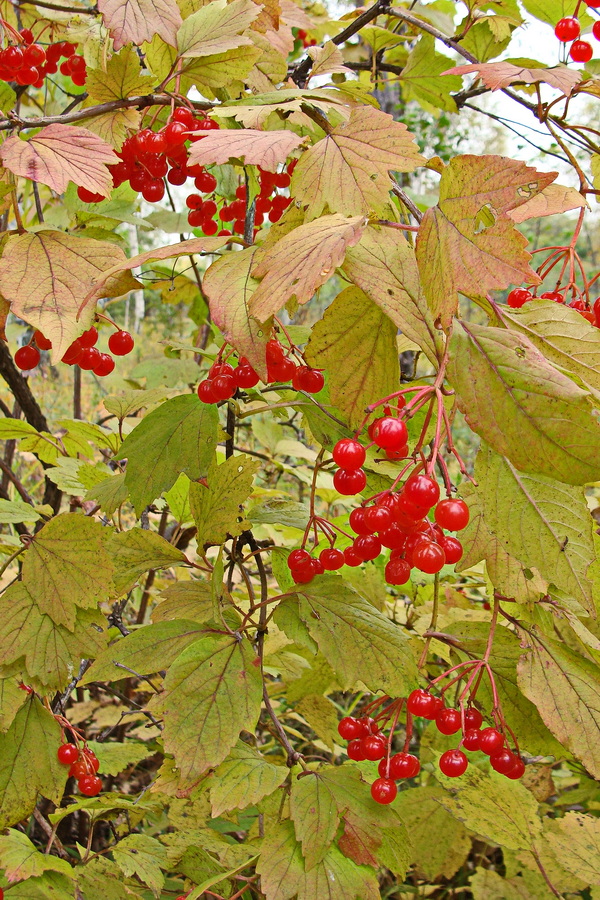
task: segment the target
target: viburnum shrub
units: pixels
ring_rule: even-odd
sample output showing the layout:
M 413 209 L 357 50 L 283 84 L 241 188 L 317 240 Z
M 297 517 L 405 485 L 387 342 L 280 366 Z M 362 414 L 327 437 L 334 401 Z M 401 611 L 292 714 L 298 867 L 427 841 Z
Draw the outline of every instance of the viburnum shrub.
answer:
M 600 147 L 596 40 L 600 40 L 600 1 L 388 4 L 349 6 L 231 0 L 99 0 L 2 4 L 0 60 L 0 900 L 148 900 L 380 900 L 384 898 L 591 898 L 598 891 L 599 653 L 600 316 L 597 211 Z M 493 127 L 508 127 L 501 143 L 487 128 L 492 91 L 503 93 Z

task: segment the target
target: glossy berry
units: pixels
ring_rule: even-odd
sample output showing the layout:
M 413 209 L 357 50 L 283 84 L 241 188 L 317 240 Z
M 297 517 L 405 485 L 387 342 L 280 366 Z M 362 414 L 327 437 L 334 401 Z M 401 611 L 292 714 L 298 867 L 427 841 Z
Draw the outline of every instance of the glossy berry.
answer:
M 483 716 L 478 710 L 470 706 L 465 712 L 464 716 L 465 726 L 466 729 L 479 729 L 483 722 Z
M 115 361 L 109 354 L 101 353 L 100 358 L 92 370 L 97 377 L 104 377 L 112 373 L 115 368 Z
M 324 385 L 324 378 L 322 373 L 318 370 L 303 366 L 300 366 L 296 368 L 292 378 L 293 387 L 297 390 L 302 390 L 308 393 L 319 393 L 322 389 Z
M 420 763 L 417 757 L 411 754 L 405 752 L 401 752 L 391 757 L 389 770 L 391 778 L 398 779 L 411 778 L 416 776 L 420 770 Z
M 490 756 L 501 751 L 504 745 L 504 736 L 493 727 L 487 727 L 480 732 L 479 742 L 480 750 Z
M 84 370 L 90 371 L 100 364 L 101 360 L 100 352 L 94 347 L 84 347 L 78 359 L 78 364 L 81 369 Z
M 378 735 L 370 735 L 362 739 L 363 749 L 365 754 L 365 758 L 372 761 L 376 761 L 382 759 L 386 754 L 387 745 L 385 739 Z
M 371 533 L 387 529 L 392 523 L 392 513 L 388 507 L 377 505 L 366 509 L 365 519 L 365 523 Z
M 467 504 L 462 500 L 458 498 L 449 498 L 443 500 L 438 503 L 435 509 L 435 522 L 442 528 L 451 531 L 459 531 L 466 527 L 469 521 L 469 510 Z
M 344 549 L 344 558 L 345 564 L 351 567 L 357 567 L 361 565 L 363 561 L 356 553 L 352 547 L 349 547 Z
M 62 362 L 68 365 L 73 365 L 77 363 L 83 351 L 83 347 L 77 338 L 68 348 L 62 358 Z
M 470 728 L 465 733 L 462 744 L 465 749 L 469 751 L 475 751 L 480 749 L 479 739 L 480 735 L 480 731 L 476 728 Z
M 236 381 L 232 374 L 218 374 L 212 381 L 212 390 L 214 395 L 218 401 L 226 400 L 232 397 L 236 390 Z
M 23 371 L 28 371 L 35 368 L 38 364 L 41 358 L 39 350 L 34 345 L 27 345 L 19 348 L 14 355 L 14 361 L 17 367 Z
M 249 365 L 239 365 L 234 372 L 234 376 L 237 386 L 242 389 L 247 389 L 256 386 L 260 379 L 253 367 Z
M 508 748 L 503 748 L 502 750 L 490 756 L 490 763 L 493 769 L 501 774 L 508 775 L 517 762 L 517 757 Z
M 423 537 L 418 543 L 415 548 L 412 555 L 413 565 L 421 571 L 428 574 L 434 574 L 440 571 L 445 564 L 446 560 L 445 554 L 443 548 L 437 544 Z
M 372 533 L 372 532 L 367 522 L 367 509 L 360 507 L 355 509 L 350 513 L 349 520 L 350 526 L 355 533 L 359 535 L 367 535 Z
M 403 492 L 406 498 L 416 505 L 429 509 L 435 505 L 438 501 L 440 496 L 440 488 L 436 481 L 423 474 L 418 474 L 410 477 L 406 482 L 404 486 Z
M 332 453 L 333 458 L 335 462 L 339 467 L 349 469 L 357 469 L 361 467 L 366 459 L 366 452 L 364 447 L 357 441 L 350 438 L 345 438 L 338 441 L 334 447 Z
M 406 425 L 402 420 L 389 416 L 385 416 L 375 421 L 371 434 L 373 440 L 380 448 L 393 450 L 402 447 L 407 443 L 408 433 Z
M 52 346 L 52 342 L 43 335 L 42 332 L 36 330 L 33 335 L 33 339 L 40 350 L 49 350 Z
M 592 30 L 593 35 L 596 40 L 600 41 L 600 20 L 597 20 L 594 24 Z
M 439 767 L 441 772 L 448 777 L 458 777 L 464 773 L 468 766 L 468 761 L 466 755 L 458 749 L 449 750 L 442 754 L 439 761 Z
M 69 776 L 77 779 L 78 780 L 87 775 L 94 774 L 90 766 L 86 763 L 83 757 L 72 764 L 69 769 Z
M 407 703 L 407 708 L 413 715 L 426 718 L 432 713 L 436 706 L 436 698 L 430 693 L 423 689 L 416 689 L 409 695 Z
M 354 540 L 353 547 L 355 553 L 364 561 L 369 561 L 375 559 L 381 552 L 382 547 L 380 541 L 373 535 L 361 535 Z
M 217 399 L 213 393 L 212 388 L 212 380 L 206 379 L 199 383 L 197 390 L 198 396 L 201 401 L 207 404 L 212 404 L 217 402 Z
M 383 546 L 394 550 L 398 550 L 404 547 L 407 537 L 406 533 L 394 522 L 390 527 L 379 531 L 379 538 Z
M 86 762 L 90 765 L 94 773 L 96 773 L 99 771 L 100 765 L 99 761 L 94 752 L 88 748 L 84 748 L 82 752 L 83 757 Z
M 526 289 L 522 289 L 518 288 L 511 291 L 506 299 L 510 308 L 520 308 L 527 302 L 534 298 L 533 297 L 530 291 Z
M 310 561 L 311 557 L 307 551 L 303 549 L 296 549 L 291 552 L 288 557 L 287 564 L 290 569 L 295 568 Z
M 362 761 L 366 759 L 362 739 L 356 739 L 349 742 L 347 749 L 347 753 L 350 759 L 354 761 Z
M 333 484 L 338 493 L 347 496 L 355 495 L 364 489 L 366 485 L 366 476 L 362 469 L 349 470 L 343 469 L 339 469 L 334 473 Z
M 580 34 L 580 25 L 578 20 L 575 16 L 570 16 L 559 20 L 555 27 L 555 36 L 562 42 L 569 42 L 578 38 Z
M 65 743 L 60 746 L 57 751 L 57 759 L 64 765 L 70 765 L 76 761 L 79 757 L 79 751 L 75 744 L 69 743 Z
M 407 560 L 401 559 L 392 559 L 386 564 L 385 571 L 385 581 L 391 585 L 397 586 L 406 584 L 410 579 L 411 567 Z
M 445 708 L 438 713 L 435 719 L 437 728 L 442 734 L 449 735 L 455 734 L 461 727 L 461 715 L 459 710 L 452 708 Z
M 102 789 L 102 780 L 96 775 L 86 775 L 79 779 L 78 784 L 79 791 L 85 796 L 89 796 L 92 797 L 98 795 Z
M 361 724 L 358 719 L 349 716 L 341 719 L 338 725 L 338 732 L 341 737 L 349 741 L 360 738 L 363 734 L 363 729 Z
M 455 537 L 448 535 L 444 535 L 439 541 L 439 545 L 443 549 L 446 559 L 446 563 L 451 565 L 457 563 L 462 558 L 463 552 L 463 547 L 460 541 Z
M 523 775 L 525 771 L 525 765 L 523 761 L 520 757 L 517 757 L 516 761 L 512 769 L 507 773 L 507 777 L 512 780 L 516 780 L 520 779 Z
M 378 778 L 371 786 L 371 796 L 377 803 L 384 804 L 391 804 L 397 795 L 397 786 L 393 780 L 384 778 Z
M 591 44 L 583 40 L 575 40 L 571 46 L 569 52 L 571 59 L 575 62 L 580 62 L 585 63 L 590 61 L 593 56 L 593 49 Z
M 324 548 L 319 555 L 319 559 L 326 571 L 335 571 L 343 567 L 345 561 L 343 552 L 336 548 Z
M 121 330 L 114 333 L 109 337 L 108 344 L 109 350 L 116 356 L 123 356 L 129 354 L 132 350 L 134 346 L 134 341 L 132 336 L 126 331 Z
M 80 335 L 78 339 L 83 348 L 88 348 L 93 347 L 97 343 L 98 337 L 98 332 L 96 328 L 92 326 L 92 327 L 82 334 Z

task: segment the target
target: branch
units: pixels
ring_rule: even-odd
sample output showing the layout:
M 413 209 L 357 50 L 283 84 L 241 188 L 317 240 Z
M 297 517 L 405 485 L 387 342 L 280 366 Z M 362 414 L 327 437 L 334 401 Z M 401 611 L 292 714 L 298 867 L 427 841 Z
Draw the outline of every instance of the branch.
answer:
M 78 14 L 97 15 L 98 11 L 96 7 L 91 8 L 75 7 L 56 5 L 46 2 L 43 0 L 19 0 L 18 5 L 23 5 L 29 3 L 33 4 L 38 7 L 60 12 L 64 12 Z

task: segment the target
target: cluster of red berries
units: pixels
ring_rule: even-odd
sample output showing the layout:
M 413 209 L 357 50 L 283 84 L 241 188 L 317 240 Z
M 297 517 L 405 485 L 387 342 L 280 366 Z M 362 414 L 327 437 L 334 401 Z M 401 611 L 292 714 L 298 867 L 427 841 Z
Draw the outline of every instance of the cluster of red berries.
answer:
M 314 46 L 317 44 L 317 40 L 314 38 L 309 39 L 306 31 L 302 29 L 292 29 L 295 33 L 295 39 L 301 42 L 303 48 L 306 48 L 310 46 Z
M 558 40 L 566 44 L 572 42 L 568 52 L 571 60 L 575 62 L 586 63 L 590 61 L 594 54 L 592 45 L 587 41 L 580 39 L 581 28 L 580 23 L 576 15 L 561 18 L 555 27 L 555 34 Z M 594 23 L 592 30 L 593 37 L 600 42 L 600 20 Z M 596 9 L 600 8 L 600 0 L 584 0 L 589 8 Z
M 81 369 L 91 371 L 98 377 L 108 376 L 115 368 L 115 361 L 109 353 L 101 353 L 95 346 L 98 339 L 98 330 L 93 326 L 73 341 L 63 356 L 61 362 L 71 366 L 77 364 Z M 23 371 L 30 371 L 38 365 L 41 357 L 40 350 L 50 350 L 53 343 L 39 331 L 35 331 L 29 344 L 21 347 L 14 353 L 14 360 L 17 367 Z M 133 337 L 127 331 L 118 330 L 109 337 L 108 344 L 110 351 L 115 356 L 123 356 L 129 354 L 134 346 Z
M 232 398 L 238 388 L 245 389 L 254 387 L 260 380 L 259 376 L 245 357 L 240 357 L 238 365 L 235 369 L 231 364 L 217 359 L 208 372 L 207 378 L 200 382 L 197 389 L 199 398 L 205 403 L 211 404 Z M 297 390 L 302 390 L 308 393 L 317 393 L 324 387 L 324 377 L 320 371 L 304 365 L 297 365 L 290 355 L 285 356 L 285 349 L 278 340 L 273 339 L 268 342 L 266 349 L 267 368 L 268 372 L 267 383 L 274 383 L 291 380 L 293 387 Z M 290 352 L 297 352 L 294 347 Z
M 361 492 L 366 487 L 366 475 L 362 468 L 366 457 L 366 449 L 355 439 L 343 439 L 338 442 L 333 450 L 333 460 L 340 467 L 335 473 L 333 480 L 334 486 L 340 494 L 350 496 Z M 385 452 L 387 458 L 395 460 L 408 456 L 408 433 L 406 425 L 402 419 L 390 415 L 386 415 L 375 419 L 369 426 L 368 434 L 372 442 Z
M 407 709 L 412 715 L 435 721 L 438 731 L 445 735 L 453 735 L 462 730 L 462 737 L 458 748 L 446 751 L 441 756 L 439 762 L 440 771 L 448 777 L 457 777 L 463 774 L 468 766 L 468 760 L 460 746 L 471 752 L 478 750 L 490 756 L 490 764 L 494 770 L 514 780 L 521 779 L 525 770 L 525 765 L 518 753 L 512 751 L 507 747 L 504 735 L 494 727 L 486 727 L 482 729 L 483 717 L 479 711 L 472 707 L 462 710 L 444 706 L 443 699 L 423 689 L 416 689 L 408 696 Z
M 98 795 L 102 788 L 101 778 L 96 774 L 99 769 L 99 762 L 95 754 L 85 746 L 80 750 L 74 743 L 64 743 L 58 748 L 57 755 L 59 762 L 69 767 L 69 776 L 76 778 L 79 790 L 83 795 L 92 797 Z
M 59 60 L 64 57 L 66 61 L 60 64 L 60 73 L 70 76 L 75 85 L 83 86 L 86 79 L 86 65 L 84 57 L 76 53 L 76 45 L 65 41 L 52 44 L 45 47 L 35 42 L 32 32 L 28 29 L 23 29 L 18 34 L 21 39 L 21 44 L 12 44 L 0 51 L 0 80 L 7 82 L 15 82 L 19 85 L 31 85 L 37 88 L 42 88 L 46 74 L 55 74 L 59 69 Z
M 600 298 L 597 299 L 590 308 L 582 297 L 577 297 L 570 301 L 567 305 L 576 310 L 589 322 L 596 327 L 600 327 Z M 508 305 L 512 308 L 520 308 L 526 303 L 537 298 L 529 289 L 518 288 L 511 291 L 507 298 Z M 540 299 L 549 299 L 563 305 L 566 301 L 565 294 L 558 290 L 541 293 Z

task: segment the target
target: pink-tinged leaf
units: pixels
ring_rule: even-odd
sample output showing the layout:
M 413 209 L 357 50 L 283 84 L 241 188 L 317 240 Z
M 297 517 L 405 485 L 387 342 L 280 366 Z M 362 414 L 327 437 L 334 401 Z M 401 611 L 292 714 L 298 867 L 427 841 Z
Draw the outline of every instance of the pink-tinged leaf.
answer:
M 308 207 L 307 215 L 312 218 L 319 216 L 327 206 L 330 211 L 353 215 L 383 212 L 388 203 L 391 186 L 389 171 L 411 172 L 426 161 L 419 152 L 413 137 L 404 124 L 394 121 L 391 116 L 371 107 L 360 107 L 352 110 L 348 121 L 335 128 L 303 154 L 294 171 L 291 190 L 293 195 Z
M 524 204 L 510 211 L 509 216 L 516 225 L 531 218 L 548 216 L 562 213 L 575 208 L 582 208 L 588 205 L 584 197 L 574 188 L 556 184 L 551 184 Z
M 270 335 L 270 328 L 266 325 L 262 325 L 249 314 L 250 299 L 258 283 L 250 274 L 256 251 L 254 247 L 235 253 L 225 254 L 208 268 L 204 276 L 202 285 L 204 294 L 208 301 L 213 322 L 218 326 L 226 340 L 243 356 L 247 358 L 264 381 L 267 374 L 265 350 L 267 341 Z
M 286 160 L 290 153 L 302 145 L 304 139 L 290 131 L 283 130 L 275 131 L 261 131 L 252 129 L 236 130 L 208 131 L 205 137 L 191 145 L 189 163 L 203 165 L 212 163 L 219 164 L 225 163 L 230 159 L 243 159 L 247 165 L 255 165 L 275 173 L 278 165 Z
M 250 313 L 263 322 L 280 309 L 294 296 L 300 304 L 308 302 L 318 288 L 330 278 L 344 258 L 346 249 L 359 242 L 368 220 L 363 216 L 348 218 L 338 214 L 325 216 L 296 228 L 274 244 L 265 254 L 252 272 L 253 277 L 263 278 L 250 301 Z
M 521 67 L 505 61 L 486 63 L 478 63 L 470 65 L 462 65 L 451 68 L 441 74 L 446 75 L 464 75 L 476 72 L 486 86 L 493 91 L 502 89 L 512 84 L 519 83 L 533 84 L 543 82 L 557 89 L 567 96 L 571 94 L 576 85 L 582 81 L 582 72 L 563 65 L 549 68 L 533 68 Z
M 300 29 L 309 30 L 314 27 L 313 22 L 304 11 L 291 0 L 280 0 L 280 4 L 281 11 L 280 15 L 282 20 L 291 27 L 295 27 Z
M 44 128 L 33 137 L 26 141 L 17 136 L 9 137 L 0 149 L 0 153 L 4 166 L 16 175 L 47 185 L 59 193 L 64 193 L 70 181 L 92 192 L 108 196 L 112 188 L 112 178 L 107 166 L 119 161 L 112 147 L 97 135 L 85 128 L 60 124 L 52 124 Z
M 101 278 L 103 272 L 116 270 L 122 274 L 127 261 L 121 248 L 114 244 L 75 236 L 56 231 L 41 231 L 35 234 L 14 235 L 9 238 L 0 261 L 0 293 L 11 302 L 12 312 L 40 331 L 52 342 L 52 358 L 54 363 L 60 360 L 70 343 L 92 324 L 94 310 L 91 306 L 78 318 L 79 308 L 93 284 Z M 122 276 L 105 286 L 103 296 L 117 296 L 136 287 L 137 283 L 128 275 Z
M 176 0 L 98 0 L 98 8 L 113 39 L 115 51 L 131 42 L 138 45 L 145 41 L 151 41 L 156 33 L 167 43 L 175 47 L 177 32 L 183 21 Z
M 442 171 L 439 203 L 427 211 L 421 224 L 416 247 L 418 264 L 424 291 L 434 317 L 447 327 L 458 306 L 458 292 L 473 296 L 484 296 L 488 291 L 526 282 L 537 285 L 540 280 L 529 264 L 531 256 L 526 250 L 527 240 L 515 227 L 509 213 L 532 199 L 554 181 L 557 173 L 541 173 L 519 161 L 495 155 L 484 156 L 464 155 L 453 159 Z
M 260 14 L 262 8 L 250 0 L 233 0 L 229 3 L 224 0 L 211 0 L 211 2 L 199 9 L 185 20 L 178 32 L 177 43 L 179 54 L 184 57 L 203 57 L 215 54 L 219 54 L 243 45 L 251 45 L 251 39 L 242 34 L 255 20 Z

